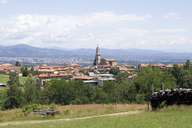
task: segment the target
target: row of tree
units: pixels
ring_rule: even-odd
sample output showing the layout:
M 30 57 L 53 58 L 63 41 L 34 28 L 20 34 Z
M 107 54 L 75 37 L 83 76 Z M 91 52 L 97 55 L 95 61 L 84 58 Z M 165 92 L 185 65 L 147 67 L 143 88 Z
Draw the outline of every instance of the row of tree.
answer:
M 2 109 L 7 109 L 21 107 L 28 104 L 32 104 L 36 103 L 43 104 L 49 104 L 53 103 L 60 104 L 76 104 L 99 103 L 142 103 L 148 101 L 152 91 L 161 89 L 166 88 L 172 89 L 178 87 L 192 88 L 192 67 L 190 62 L 187 62 L 184 67 L 179 67 L 175 65 L 172 69 L 168 70 L 161 70 L 157 68 L 146 68 L 141 71 L 137 72 L 137 77 L 133 80 L 128 80 L 127 77 L 128 75 L 125 73 L 116 73 L 117 81 L 108 81 L 104 82 L 102 86 L 97 86 L 86 84 L 80 81 L 67 80 L 59 79 L 54 79 L 50 81 L 42 88 L 40 87 L 39 83 L 35 78 L 29 77 L 23 85 L 19 82 L 19 78 L 16 73 L 10 74 L 10 79 L 8 83 L 9 84 L 9 88 L 5 94 L 3 100 L 0 101 Z
M 176 80 L 176 83 L 177 87 L 182 88 L 192 88 L 192 65 L 190 61 L 188 60 L 187 60 L 184 66 L 180 67 L 177 65 L 174 66 L 173 69 L 170 70 L 171 74 L 173 75 Z

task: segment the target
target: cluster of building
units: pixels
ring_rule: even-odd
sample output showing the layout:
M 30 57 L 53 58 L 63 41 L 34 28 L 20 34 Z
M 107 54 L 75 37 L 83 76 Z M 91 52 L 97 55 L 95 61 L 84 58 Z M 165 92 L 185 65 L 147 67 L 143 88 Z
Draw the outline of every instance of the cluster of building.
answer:
M 94 61 L 92 66 L 86 67 L 82 67 L 78 64 L 74 64 L 62 66 L 46 66 L 48 65 L 38 66 L 34 67 L 34 70 L 38 72 L 38 75 L 35 76 L 40 79 L 42 84 L 43 84 L 47 81 L 53 78 L 58 78 L 74 80 L 80 80 L 84 82 L 85 83 L 89 83 L 100 84 L 104 81 L 111 81 L 115 80 L 115 78 L 113 74 L 111 72 L 112 70 L 116 70 L 122 72 L 126 72 L 131 75 L 133 75 L 136 69 L 135 66 L 127 65 L 119 65 L 115 59 L 110 59 L 102 58 L 101 56 L 100 49 L 98 46 L 96 49 L 96 53 Z
M 11 64 L 0 64 L 0 73 L 7 74 L 9 74 L 11 72 L 19 72 L 20 69 L 21 68 Z
M 16 65 L 8 64 L 0 64 L 0 74 L 9 74 L 11 72 L 19 72 L 20 71 L 20 67 L 14 66 Z M 0 81 L 0 88 L 2 88 L 6 87 L 6 83 L 2 83 L 2 81 Z
M 124 72 L 128 74 L 129 74 L 128 79 L 132 79 L 137 76 L 136 71 L 137 67 L 132 65 L 118 64 L 116 60 L 114 59 L 103 58 L 101 55 L 100 49 L 97 45 L 95 57 L 92 65 L 87 67 L 82 67 L 78 64 L 72 64 L 60 66 L 55 66 L 41 65 L 33 67 L 33 70 L 37 72 L 37 75 L 33 76 L 40 80 L 42 85 L 43 85 L 48 81 L 52 79 L 57 78 L 69 80 L 79 80 L 84 82 L 85 83 L 102 84 L 104 80 L 105 81 L 112 81 L 116 80 L 114 74 L 114 72 Z M 18 72 L 20 75 L 20 68 L 21 67 L 10 64 L 0 64 L 0 73 L 9 74 L 7 73 L 14 72 Z M 148 67 L 152 67 L 162 69 L 169 69 L 173 67 L 175 65 L 171 64 L 139 64 L 137 69 L 141 70 Z M 177 66 L 183 66 L 183 64 L 177 64 Z
M 185 65 L 183 64 L 139 64 L 138 67 L 139 70 L 141 70 L 148 67 L 157 68 L 164 70 L 165 69 L 169 69 L 174 67 L 174 65 L 178 65 L 176 66 L 181 67 Z

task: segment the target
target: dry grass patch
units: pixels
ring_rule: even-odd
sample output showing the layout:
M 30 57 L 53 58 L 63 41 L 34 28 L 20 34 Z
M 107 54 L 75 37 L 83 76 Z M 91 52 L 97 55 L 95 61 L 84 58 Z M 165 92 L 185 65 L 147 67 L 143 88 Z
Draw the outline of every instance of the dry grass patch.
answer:
M 0 122 L 10 121 L 27 120 L 37 120 L 42 119 L 40 120 L 48 119 L 52 119 L 67 118 L 80 117 L 96 115 L 108 114 L 120 112 L 124 112 L 136 110 L 146 110 L 147 106 L 147 105 L 129 104 L 92 104 L 89 104 L 85 105 L 68 105 L 64 106 L 58 105 L 55 106 L 56 110 L 58 110 L 60 114 L 57 115 L 53 117 L 43 117 L 40 115 L 30 114 L 26 116 L 24 114 L 22 111 L 22 109 L 17 109 L 4 111 L 0 111 Z

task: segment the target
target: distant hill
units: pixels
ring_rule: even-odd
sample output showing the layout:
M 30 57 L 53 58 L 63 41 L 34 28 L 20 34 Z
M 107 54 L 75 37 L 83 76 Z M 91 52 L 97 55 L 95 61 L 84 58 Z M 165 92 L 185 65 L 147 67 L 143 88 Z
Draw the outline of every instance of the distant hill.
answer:
M 5 46 L 1 46 L 0 49 L 0 57 L 39 57 L 44 58 L 42 57 L 57 58 L 67 58 L 65 59 L 74 58 L 79 58 L 82 60 L 93 60 L 95 53 L 95 49 L 74 49 L 70 50 L 66 49 L 56 49 L 40 48 L 34 47 L 27 45 L 25 45 L 21 44 L 23 45 Z M 133 61 L 138 62 L 136 61 L 143 62 L 162 62 L 166 63 L 171 62 L 183 62 L 187 59 L 192 59 L 192 53 L 180 53 L 166 52 L 151 50 L 131 49 L 101 49 L 101 51 L 102 57 L 118 59 L 117 60 L 123 63 L 124 62 Z

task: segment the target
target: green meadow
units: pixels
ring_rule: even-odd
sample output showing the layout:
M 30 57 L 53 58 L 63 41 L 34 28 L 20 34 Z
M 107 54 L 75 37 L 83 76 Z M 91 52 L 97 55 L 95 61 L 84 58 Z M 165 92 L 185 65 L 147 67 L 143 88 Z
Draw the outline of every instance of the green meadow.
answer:
M 9 75 L 5 74 L 0 74 L 0 83 L 2 83 L 6 84 L 7 83 L 9 79 Z M 27 77 L 20 77 L 20 81 L 22 84 L 26 81 Z
M 0 74 L 0 83 L 5 83 L 6 84 L 9 79 L 9 76 L 4 74 Z
M 57 120 L 38 123 L 26 124 L 28 123 L 20 124 L 10 124 L 2 127 L 0 123 L 0 127 L 3 128 L 192 128 L 192 107 L 189 107 L 181 106 L 179 107 L 172 107 L 158 111 L 154 112 L 144 112 L 133 115 L 124 115 L 105 117 L 99 117 L 87 119 L 75 120 L 64 121 L 62 120 Z

